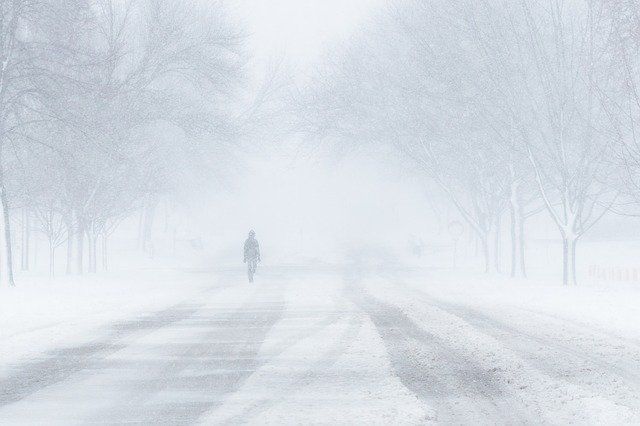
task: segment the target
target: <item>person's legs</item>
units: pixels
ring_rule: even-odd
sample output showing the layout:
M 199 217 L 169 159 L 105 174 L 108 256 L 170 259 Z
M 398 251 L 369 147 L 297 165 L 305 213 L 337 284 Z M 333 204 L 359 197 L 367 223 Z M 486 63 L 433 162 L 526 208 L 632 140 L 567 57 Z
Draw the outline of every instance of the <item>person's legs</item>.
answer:
M 252 262 L 250 259 L 247 263 L 247 267 L 248 277 L 249 282 L 252 283 L 253 281 L 253 277 L 254 271 L 252 266 Z
M 250 260 L 247 262 L 248 266 L 248 274 L 249 282 L 252 283 L 253 281 L 253 277 L 256 271 L 257 267 L 257 261 L 255 260 Z

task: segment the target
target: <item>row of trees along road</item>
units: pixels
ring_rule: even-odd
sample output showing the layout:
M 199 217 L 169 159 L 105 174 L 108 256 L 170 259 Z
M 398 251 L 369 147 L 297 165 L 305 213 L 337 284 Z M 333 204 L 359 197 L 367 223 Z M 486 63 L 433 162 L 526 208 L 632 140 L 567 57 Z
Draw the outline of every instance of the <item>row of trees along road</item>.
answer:
M 318 138 L 361 149 L 391 148 L 414 163 L 449 198 L 482 244 L 486 271 L 496 269 L 498 251 L 493 247 L 503 216 L 510 221 L 511 276 L 526 274 L 524 242 L 527 217 L 546 210 L 563 242 L 563 283 L 576 283 L 576 244 L 607 212 L 616 211 L 639 195 L 640 150 L 637 123 L 640 118 L 640 2 L 600 0 L 412 0 L 392 2 L 316 73 L 310 86 L 301 90 L 299 99 L 302 129 Z
M 106 259 L 107 238 L 120 221 L 151 200 L 180 189 L 188 180 L 187 173 L 204 169 L 216 157 L 227 151 L 239 133 L 236 124 L 245 63 L 242 35 L 226 17 L 221 3 L 186 0 L 8 0 L 0 2 L 0 197 L 2 210 L 3 248 L 2 276 L 13 286 L 12 222 L 22 223 L 23 252 L 28 246 L 30 228 L 42 232 L 49 241 L 50 270 L 53 274 L 56 248 L 66 246 L 68 272 L 96 271 L 98 243 Z

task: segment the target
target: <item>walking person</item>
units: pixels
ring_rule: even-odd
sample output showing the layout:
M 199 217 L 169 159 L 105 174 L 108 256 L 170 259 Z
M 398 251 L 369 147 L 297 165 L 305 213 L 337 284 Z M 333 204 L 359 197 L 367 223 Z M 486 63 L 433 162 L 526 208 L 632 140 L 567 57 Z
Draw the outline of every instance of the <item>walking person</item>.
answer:
M 248 278 L 250 283 L 253 283 L 253 278 L 256 272 L 257 265 L 260 261 L 260 251 L 259 244 L 255 236 L 255 231 L 251 230 L 244 244 L 244 262 L 247 263 L 248 271 Z

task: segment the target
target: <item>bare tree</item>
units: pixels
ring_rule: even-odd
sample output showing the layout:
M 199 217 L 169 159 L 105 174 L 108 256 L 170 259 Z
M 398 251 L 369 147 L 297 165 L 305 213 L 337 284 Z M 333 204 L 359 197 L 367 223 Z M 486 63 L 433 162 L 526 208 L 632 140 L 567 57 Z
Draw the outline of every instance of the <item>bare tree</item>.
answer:
M 428 177 L 437 183 L 450 200 L 481 242 L 487 271 L 499 269 L 498 249 L 500 218 L 508 205 L 510 185 L 509 155 L 502 155 L 503 147 L 495 141 L 494 131 L 474 99 L 488 91 L 479 92 L 477 80 L 482 62 L 474 52 L 458 48 L 465 42 L 469 44 L 470 33 L 462 18 L 454 15 L 456 9 L 444 2 L 396 2 L 387 9 L 387 13 L 367 35 L 345 50 L 344 57 L 327 65 L 330 71 L 319 73 L 315 84 L 319 89 L 306 95 L 304 121 L 317 135 L 336 138 L 370 148 L 376 145 L 386 145 L 412 161 Z
M 522 12 L 525 25 L 521 35 L 523 47 L 530 59 L 521 65 L 527 67 L 532 78 L 522 79 L 530 100 L 528 121 L 521 124 L 521 130 L 526 142 L 529 159 L 534 169 L 539 191 L 549 214 L 561 234 L 563 247 L 563 283 L 576 285 L 576 246 L 580 238 L 608 212 L 617 198 L 617 192 L 604 183 L 608 165 L 607 159 L 611 146 L 611 139 L 603 127 L 605 112 L 598 104 L 595 89 L 597 82 L 606 79 L 607 71 L 601 67 L 600 59 L 610 36 L 610 28 L 601 8 L 596 1 L 587 0 L 566 5 L 558 1 L 523 2 Z
M 325 71 L 318 73 L 314 88 L 304 98 L 303 126 L 326 139 L 340 140 L 360 146 L 391 145 L 414 162 L 442 188 L 483 244 L 486 270 L 500 265 L 489 257 L 489 240 L 499 241 L 500 220 L 505 210 L 510 211 L 511 275 L 524 275 L 524 223 L 528 217 L 546 209 L 563 240 L 563 282 L 576 283 L 576 245 L 579 239 L 610 210 L 618 194 L 607 181 L 612 138 L 606 109 L 601 106 L 596 88 L 608 86 L 611 27 L 600 1 L 529 0 L 521 2 L 455 0 L 447 2 L 433 1 L 393 2 L 381 19 L 337 59 L 329 60 Z
M 8 142 L 22 135 L 24 125 L 41 118 L 34 112 L 38 104 L 43 81 L 47 80 L 50 74 L 50 63 L 65 63 L 68 52 L 67 46 L 59 36 L 71 28 L 78 28 L 84 21 L 84 14 L 87 9 L 81 0 L 65 2 L 42 0 L 8 0 L 0 4 L 0 204 L 2 208 L 5 261 L 5 274 L 9 285 L 14 285 L 11 239 L 10 209 L 11 205 L 6 183 L 8 178 L 6 167 L 8 159 Z
M 599 100 L 606 112 L 610 124 L 612 140 L 616 141 L 610 166 L 612 178 L 625 184 L 621 189 L 623 200 L 616 207 L 617 213 L 635 215 L 640 197 L 640 140 L 638 136 L 640 119 L 640 62 L 638 54 L 640 53 L 640 3 L 635 0 L 624 1 L 610 1 L 602 3 L 607 19 L 611 21 L 612 35 L 609 41 L 608 54 L 603 60 L 608 60 L 610 80 L 597 81 L 595 89 Z

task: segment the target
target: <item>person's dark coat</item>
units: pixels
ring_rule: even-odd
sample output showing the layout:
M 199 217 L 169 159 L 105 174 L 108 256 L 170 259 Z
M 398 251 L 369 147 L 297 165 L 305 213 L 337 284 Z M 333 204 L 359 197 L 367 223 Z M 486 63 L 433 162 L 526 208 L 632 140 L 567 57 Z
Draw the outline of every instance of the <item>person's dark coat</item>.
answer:
M 258 240 L 254 237 L 248 237 L 244 244 L 244 262 L 253 261 L 260 261 L 260 250 Z

